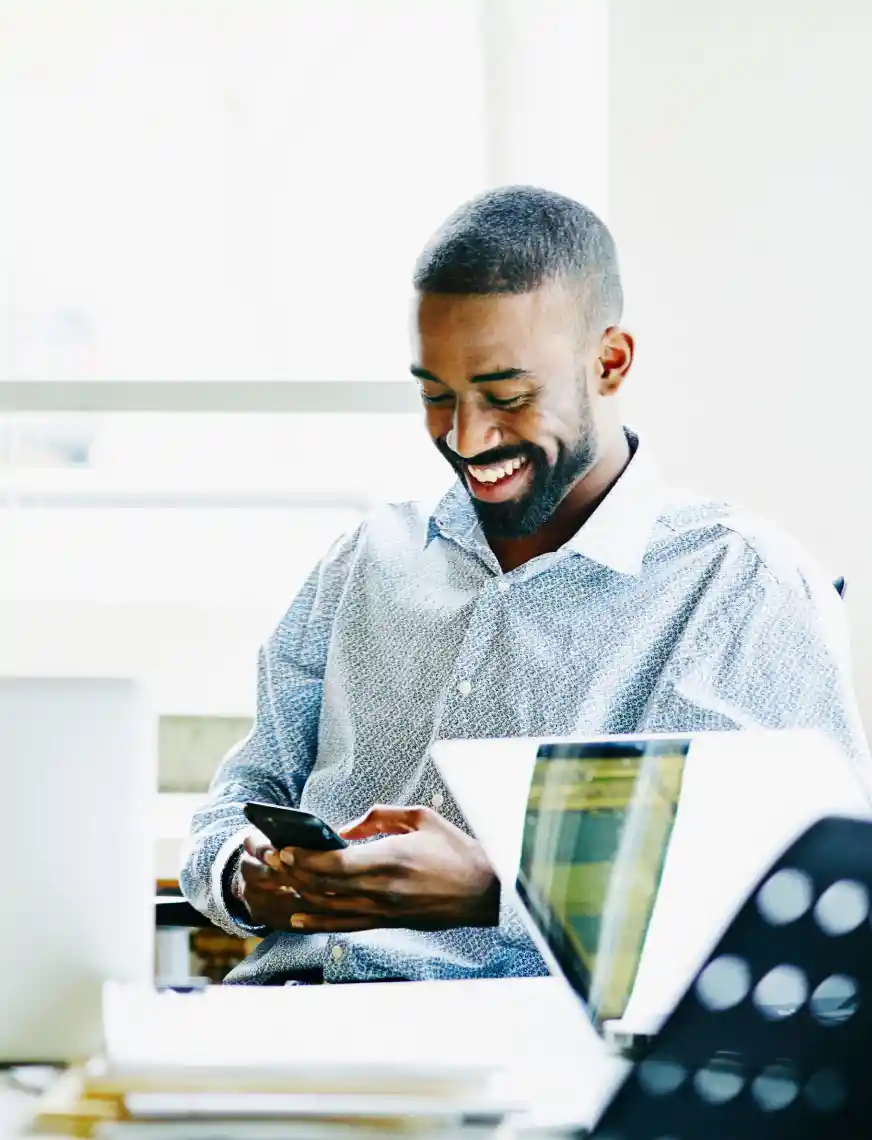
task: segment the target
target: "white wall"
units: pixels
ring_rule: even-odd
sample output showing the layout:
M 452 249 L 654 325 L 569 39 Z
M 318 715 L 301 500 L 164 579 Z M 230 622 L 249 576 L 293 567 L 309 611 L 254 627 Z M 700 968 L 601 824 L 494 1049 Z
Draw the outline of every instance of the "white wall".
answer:
M 633 418 L 654 438 L 668 471 L 681 481 L 751 504 L 799 535 L 832 570 L 847 575 L 859 690 L 867 725 L 872 728 L 872 556 L 866 499 L 872 488 L 868 433 L 870 398 L 866 339 L 872 259 L 872 107 L 872 7 L 858 0 L 731 0 L 727 5 L 688 0 L 611 0 L 609 38 L 609 217 L 622 252 L 630 327 L 637 333 L 639 357 L 629 402 Z
M 482 46 L 488 181 L 493 185 L 530 182 L 576 198 L 604 215 L 608 212 L 607 118 L 608 0 L 482 0 Z

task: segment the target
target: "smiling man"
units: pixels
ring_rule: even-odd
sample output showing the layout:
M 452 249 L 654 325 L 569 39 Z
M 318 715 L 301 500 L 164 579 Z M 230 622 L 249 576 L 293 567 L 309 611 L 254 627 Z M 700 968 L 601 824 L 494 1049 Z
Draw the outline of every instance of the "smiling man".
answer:
M 324 556 L 261 654 L 256 727 L 215 776 L 209 805 L 197 814 L 182 883 L 190 900 L 225 929 L 265 939 L 228 980 L 239 982 L 530 975 L 546 971 L 516 916 L 501 900 L 492 873 L 427 756 L 434 739 L 814 726 L 828 732 L 865 772 L 868 758 L 851 687 L 842 608 L 833 586 L 792 542 L 763 522 L 727 507 L 678 494 L 662 482 L 645 444 L 623 426 L 617 395 L 633 361 L 633 338 L 621 328 L 622 295 L 614 243 L 605 225 L 585 206 L 546 191 L 518 186 L 492 192 L 460 208 L 436 234 L 416 265 L 412 374 L 420 385 L 428 433 L 459 478 L 434 510 L 417 504 L 390 505 L 372 515 Z M 332 853 L 278 852 L 246 823 L 240 806 L 248 799 L 304 807 L 360 843 Z

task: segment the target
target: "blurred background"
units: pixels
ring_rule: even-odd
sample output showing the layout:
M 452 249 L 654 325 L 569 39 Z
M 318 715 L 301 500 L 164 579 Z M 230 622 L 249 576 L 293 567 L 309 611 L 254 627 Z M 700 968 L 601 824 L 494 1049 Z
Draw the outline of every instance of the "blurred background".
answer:
M 408 366 L 407 327 L 411 266 L 426 237 L 458 202 L 492 185 L 530 181 L 579 198 L 607 218 L 622 253 L 629 328 L 637 334 L 638 358 L 627 398 L 627 421 L 646 434 L 672 479 L 765 512 L 803 540 L 834 575 L 846 575 L 862 709 L 872 725 L 872 552 L 864 507 L 872 476 L 866 454 L 868 266 L 871 262 L 872 10 L 860 0 L 731 0 L 730 5 L 673 0 L 0 0 L 0 673 L 138 675 L 149 681 L 162 715 L 162 786 L 197 791 L 253 713 L 255 652 L 325 547 L 379 500 L 439 495 L 450 472 L 424 436 Z

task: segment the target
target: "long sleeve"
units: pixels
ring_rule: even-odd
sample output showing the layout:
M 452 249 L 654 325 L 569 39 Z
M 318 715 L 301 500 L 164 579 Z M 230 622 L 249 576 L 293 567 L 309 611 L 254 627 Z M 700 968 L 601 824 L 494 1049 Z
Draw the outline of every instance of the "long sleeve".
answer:
M 195 907 L 228 932 L 239 934 L 263 933 L 229 912 L 223 889 L 225 870 L 240 850 L 249 827 L 241 809 L 246 801 L 260 801 L 296 807 L 315 760 L 325 669 L 333 621 L 353 548 L 353 537 L 340 542 L 313 571 L 279 626 L 259 653 L 256 720 L 250 735 L 223 760 L 211 783 L 209 801 L 193 817 L 191 839 L 179 880 L 184 894 Z

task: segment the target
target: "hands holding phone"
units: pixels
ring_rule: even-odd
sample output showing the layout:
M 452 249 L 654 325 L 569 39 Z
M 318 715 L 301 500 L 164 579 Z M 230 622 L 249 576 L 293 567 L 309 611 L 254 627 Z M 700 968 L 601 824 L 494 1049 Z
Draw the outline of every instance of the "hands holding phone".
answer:
M 429 808 L 374 807 L 360 820 L 340 831 L 341 838 L 351 841 L 381 836 L 372 842 L 328 851 L 315 851 L 289 846 L 280 852 L 261 831 L 250 835 L 234 879 L 233 894 L 245 906 L 256 924 L 308 933 L 364 931 L 385 926 L 426 930 L 496 925 L 499 911 L 499 886 L 487 859 L 476 841 Z

